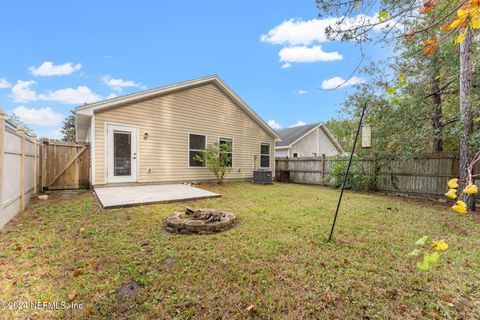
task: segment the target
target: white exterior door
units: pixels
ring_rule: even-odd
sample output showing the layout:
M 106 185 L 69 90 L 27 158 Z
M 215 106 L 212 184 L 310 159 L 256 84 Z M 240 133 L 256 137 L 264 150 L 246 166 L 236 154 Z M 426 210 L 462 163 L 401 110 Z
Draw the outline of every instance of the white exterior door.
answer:
M 138 129 L 135 127 L 116 125 L 107 125 L 107 169 L 108 183 L 135 182 L 137 181 L 137 149 Z

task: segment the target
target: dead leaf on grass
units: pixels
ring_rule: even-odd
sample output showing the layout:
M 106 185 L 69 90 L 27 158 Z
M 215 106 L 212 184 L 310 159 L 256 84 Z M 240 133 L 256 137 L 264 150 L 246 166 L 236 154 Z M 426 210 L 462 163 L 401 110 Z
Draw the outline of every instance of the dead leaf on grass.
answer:
M 12 283 L 12 287 L 15 287 L 17 285 L 18 281 L 16 280 L 15 279 Z
M 435 320 L 442 320 L 442 318 L 440 314 L 437 310 L 432 310 L 432 314 Z
M 76 270 L 72 273 L 73 278 L 74 277 L 75 278 L 81 275 L 83 271 L 81 270 L 83 269 L 78 269 Z
M 251 304 L 253 305 L 249 305 L 246 309 L 246 311 L 251 312 L 256 312 L 256 309 L 255 305 Z
M 19 245 L 17 245 L 15 249 L 17 251 L 21 251 L 22 249 L 23 248 Z
M 453 298 L 447 294 L 440 294 L 439 299 L 444 302 L 451 303 L 453 303 Z
M 92 315 L 94 311 L 92 307 L 90 306 L 88 306 L 84 311 L 85 315 Z
M 75 289 L 73 292 L 68 295 L 68 297 L 70 301 L 74 301 L 76 299 L 77 295 L 77 293 Z
M 323 295 L 322 300 L 327 303 L 330 303 L 333 299 L 333 298 L 332 294 L 328 291 L 326 291 Z

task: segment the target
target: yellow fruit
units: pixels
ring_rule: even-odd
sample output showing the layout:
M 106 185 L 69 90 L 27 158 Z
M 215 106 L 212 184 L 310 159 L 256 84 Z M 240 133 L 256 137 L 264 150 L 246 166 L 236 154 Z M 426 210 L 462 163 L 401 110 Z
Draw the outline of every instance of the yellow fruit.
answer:
M 454 179 L 450 179 L 447 184 L 450 189 L 454 189 L 458 188 L 458 178 L 452 178 Z
M 456 199 L 457 195 L 456 192 L 458 191 L 455 189 L 449 189 L 449 190 L 446 194 L 445 192 L 445 196 L 451 199 Z
M 458 213 L 463 214 L 467 214 L 468 212 L 467 206 L 465 202 L 458 200 L 455 205 L 451 207 L 452 210 Z
M 431 245 L 431 247 L 435 250 L 439 251 L 443 251 L 447 250 L 449 246 L 448 245 L 444 240 L 439 240 L 441 241 L 434 241 Z
M 462 191 L 466 194 L 477 194 L 478 192 L 478 186 L 477 186 L 471 182 L 467 185 L 467 187 Z

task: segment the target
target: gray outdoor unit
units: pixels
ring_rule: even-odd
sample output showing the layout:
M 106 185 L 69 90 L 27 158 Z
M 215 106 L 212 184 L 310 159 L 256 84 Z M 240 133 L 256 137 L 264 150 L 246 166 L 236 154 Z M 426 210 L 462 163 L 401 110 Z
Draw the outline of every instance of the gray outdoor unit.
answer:
M 258 184 L 272 184 L 272 171 L 267 169 L 258 169 L 253 171 L 253 183 Z

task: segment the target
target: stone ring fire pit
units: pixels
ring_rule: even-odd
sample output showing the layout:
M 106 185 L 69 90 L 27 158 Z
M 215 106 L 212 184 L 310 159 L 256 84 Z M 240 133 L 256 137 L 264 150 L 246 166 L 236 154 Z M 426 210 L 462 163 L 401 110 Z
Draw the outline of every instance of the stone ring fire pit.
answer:
M 236 222 L 236 216 L 232 213 L 220 211 L 221 210 L 202 208 L 198 209 L 188 208 L 183 212 L 179 211 L 175 212 L 165 220 L 165 228 L 168 232 L 186 234 L 210 234 L 224 231 L 234 226 Z

